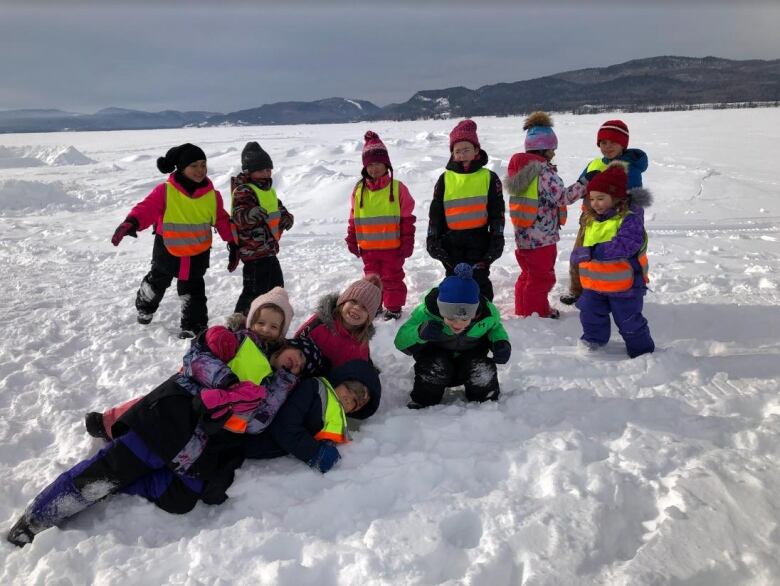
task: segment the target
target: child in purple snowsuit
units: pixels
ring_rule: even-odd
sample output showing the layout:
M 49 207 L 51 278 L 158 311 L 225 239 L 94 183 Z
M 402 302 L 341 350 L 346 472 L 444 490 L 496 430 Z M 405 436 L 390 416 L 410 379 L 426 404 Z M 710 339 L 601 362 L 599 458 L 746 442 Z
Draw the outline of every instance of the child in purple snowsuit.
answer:
M 583 292 L 576 304 L 580 311 L 580 318 L 583 329 L 582 342 L 587 349 L 595 349 L 605 345 L 610 337 L 610 313 L 625 343 L 628 354 L 631 358 L 655 351 L 647 322 L 642 313 L 643 303 L 648 277 L 646 252 L 647 240 L 643 218 L 644 207 L 649 207 L 652 199 L 646 190 L 638 188 L 627 194 L 627 175 L 624 163 L 614 162 L 589 182 L 587 190 L 591 207 L 586 214 L 583 244 L 572 251 L 570 262 L 578 265 Z

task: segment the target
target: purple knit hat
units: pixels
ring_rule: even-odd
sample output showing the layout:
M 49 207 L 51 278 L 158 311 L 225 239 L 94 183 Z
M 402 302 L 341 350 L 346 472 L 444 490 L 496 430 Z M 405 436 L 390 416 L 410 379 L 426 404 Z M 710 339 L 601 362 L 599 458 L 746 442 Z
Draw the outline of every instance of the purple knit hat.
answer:
M 524 146 L 526 152 L 552 150 L 556 150 L 558 146 L 557 136 L 553 130 L 553 122 L 549 115 L 545 112 L 537 111 L 528 116 L 524 123 L 523 129 L 527 131 Z

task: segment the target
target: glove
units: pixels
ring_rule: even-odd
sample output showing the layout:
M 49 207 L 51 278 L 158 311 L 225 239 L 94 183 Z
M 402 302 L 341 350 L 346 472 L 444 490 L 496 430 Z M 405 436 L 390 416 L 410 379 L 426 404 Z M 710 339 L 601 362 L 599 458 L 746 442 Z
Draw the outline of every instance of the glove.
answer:
M 493 361 L 497 364 L 506 364 L 509 360 L 511 353 L 511 344 L 505 340 L 499 340 L 491 345 L 491 349 L 493 357 Z
M 356 241 L 354 240 L 347 240 L 347 243 L 349 252 L 359 258 L 361 256 L 359 247 Z
M 238 350 L 238 341 L 235 333 L 232 332 L 223 326 L 212 326 L 205 332 L 205 342 L 210 352 L 225 364 L 234 358 Z
M 280 231 L 288 231 L 293 227 L 294 223 L 294 216 L 288 212 L 282 214 L 280 220 L 279 225 Z
M 577 180 L 584 185 L 587 185 L 594 177 L 601 172 L 597 170 L 592 170 L 584 174 Z
M 111 239 L 111 243 L 115 246 L 118 246 L 122 239 L 126 236 L 137 238 L 137 229 L 138 225 L 136 220 L 133 218 L 128 218 L 117 227 Z
M 267 392 L 265 387 L 249 381 L 243 381 L 227 390 L 212 388 L 203 389 L 198 395 L 203 406 L 213 419 L 221 417 L 232 409 L 236 413 L 253 411 L 257 406 L 259 402 L 266 398 Z
M 329 471 L 341 458 L 340 454 L 334 443 L 328 439 L 320 442 L 318 450 L 314 457 L 307 463 L 311 467 L 318 470 L 323 474 Z
M 240 257 L 239 252 L 239 246 L 233 243 L 228 243 L 229 259 L 227 269 L 231 273 L 235 271 L 239 264 Z
M 423 323 L 419 326 L 418 335 L 422 340 L 429 341 L 437 341 L 443 337 L 443 330 L 444 326 L 443 322 L 435 321 L 428 321 Z
M 580 246 L 573 249 L 570 258 L 570 264 L 577 265 L 581 263 L 589 261 L 591 258 L 591 247 Z

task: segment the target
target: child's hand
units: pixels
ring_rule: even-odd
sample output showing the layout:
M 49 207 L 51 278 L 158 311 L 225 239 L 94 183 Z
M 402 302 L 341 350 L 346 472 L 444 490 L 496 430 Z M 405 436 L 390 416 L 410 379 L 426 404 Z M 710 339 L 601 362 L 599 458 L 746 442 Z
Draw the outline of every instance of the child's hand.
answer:
M 286 231 L 290 230 L 293 226 L 294 222 L 294 216 L 288 212 L 289 213 L 283 213 L 280 218 L 279 227 L 281 231 Z
M 340 454 L 334 443 L 328 439 L 320 442 L 318 450 L 314 457 L 308 462 L 309 466 L 320 471 L 323 474 L 329 471 L 341 458 Z
M 137 230 L 138 226 L 137 221 L 133 218 L 128 218 L 117 227 L 111 239 L 111 243 L 115 246 L 118 246 L 122 239 L 126 236 L 137 238 Z
M 443 322 L 435 321 L 428 321 L 423 323 L 419 327 L 418 334 L 420 339 L 428 341 L 437 341 L 443 337 L 443 330 L 444 326 Z
M 223 326 L 213 326 L 206 331 L 205 337 L 205 341 L 208 350 L 222 362 L 227 363 L 234 358 L 238 350 L 238 341 L 235 334 Z
M 505 364 L 508 362 L 511 355 L 511 344 L 505 340 L 499 340 L 492 344 L 491 348 L 493 356 L 493 361 L 497 364 Z
M 349 241 L 348 239 L 347 243 L 349 252 L 359 258 L 361 256 L 359 247 L 356 241 Z
M 581 263 L 589 261 L 591 258 L 591 247 L 580 246 L 582 247 L 575 247 L 572 251 L 570 258 L 570 264 L 577 265 Z
M 240 258 L 238 245 L 232 243 L 228 243 L 229 259 L 227 270 L 231 273 L 235 271 L 239 264 Z

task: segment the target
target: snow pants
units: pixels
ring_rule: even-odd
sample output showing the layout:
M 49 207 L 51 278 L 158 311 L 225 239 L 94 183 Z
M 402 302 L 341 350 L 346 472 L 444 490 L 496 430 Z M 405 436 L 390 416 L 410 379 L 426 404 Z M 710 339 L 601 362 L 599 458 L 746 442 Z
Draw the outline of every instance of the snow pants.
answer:
M 624 297 L 601 294 L 591 290 L 584 289 L 576 304 L 580 312 L 580 319 L 583 329 L 582 340 L 599 345 L 604 345 L 609 341 L 611 332 L 610 313 L 613 318 L 620 334 L 625 342 L 627 353 L 632 358 L 654 351 L 655 346 L 650 333 L 647 320 L 642 316 L 644 289 L 632 289 L 629 296 Z
M 26 509 L 24 516 L 34 534 L 61 523 L 110 495 L 120 493 L 143 496 L 167 512 L 181 514 L 189 512 L 196 504 L 203 489 L 203 481 L 176 474 L 168 468 L 163 460 L 147 446 L 135 432 L 129 432 L 118 439 L 114 440 L 92 457 L 81 462 L 62 474 L 36 496 Z
M 516 249 L 515 254 L 520 270 L 520 274 L 515 284 L 515 315 L 526 317 L 535 313 L 542 317 L 548 317 L 552 311 L 547 297 L 556 282 L 554 267 L 557 256 L 557 246 L 554 244 L 534 249 Z
M 236 304 L 234 312 L 247 314 L 252 301 L 258 296 L 268 292 L 276 286 L 284 287 L 284 281 L 281 267 L 277 257 L 274 255 L 243 262 L 243 288 Z
M 180 325 L 182 330 L 189 330 L 197 333 L 206 328 L 208 324 L 207 299 L 205 292 L 205 284 L 203 275 L 192 275 L 186 280 L 177 279 L 177 291 L 182 304 Z M 148 314 L 153 314 L 157 311 L 166 291 L 176 276 L 155 265 L 143 279 L 137 293 L 135 304 L 137 311 Z
M 400 256 L 399 249 L 390 250 L 375 250 L 361 251 L 361 257 L 363 261 L 365 274 L 375 273 L 379 275 L 382 285 L 382 301 L 385 308 L 391 311 L 400 311 L 407 301 L 407 287 L 404 281 L 405 274 L 403 268 L 405 259 Z
M 495 362 L 483 354 L 464 353 L 456 355 L 452 352 L 440 348 L 429 347 L 416 354 L 414 369 L 415 375 L 413 389 L 409 397 L 415 402 L 424 406 L 439 404 L 446 388 L 464 384 L 466 400 L 483 402 L 489 400 L 497 400 L 500 392 Z

